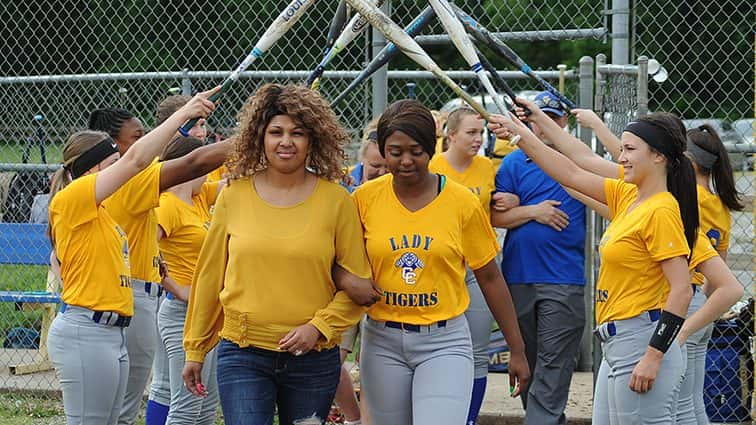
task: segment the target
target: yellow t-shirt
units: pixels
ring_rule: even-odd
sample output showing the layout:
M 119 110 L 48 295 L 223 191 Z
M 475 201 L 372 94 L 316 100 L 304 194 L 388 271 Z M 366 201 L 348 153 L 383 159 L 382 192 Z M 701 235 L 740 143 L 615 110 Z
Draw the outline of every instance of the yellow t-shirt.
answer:
M 225 165 L 221 165 L 221 166 L 210 172 L 207 176 L 207 181 L 210 182 L 217 182 L 225 178 L 225 177 L 228 173 L 228 169 Z
M 718 256 L 718 253 L 711 244 L 708 237 L 699 228 L 697 239 L 689 263 L 689 268 L 693 273 L 700 274 L 700 273 L 694 271 L 697 266 L 706 261 L 714 257 Z
M 159 252 L 157 238 L 157 218 L 153 208 L 159 207 L 160 193 L 160 175 L 163 162 L 156 161 L 144 170 L 132 178 L 102 203 L 108 212 L 127 234 L 131 259 L 131 278 L 152 282 L 160 282 L 159 269 Z
M 210 222 L 214 208 L 215 203 L 219 192 L 218 188 L 221 183 L 220 181 L 207 181 L 203 185 L 199 194 L 193 197 L 193 202 L 203 222 Z
M 495 191 L 495 172 L 491 160 L 485 157 L 477 155 L 474 157 L 472 162 L 464 172 L 460 173 L 454 167 L 450 165 L 444 153 L 433 156 L 429 164 L 429 169 L 433 172 L 445 175 L 453 181 L 461 184 L 466 187 L 479 198 L 480 202 L 484 209 L 487 216 L 490 216 L 490 206 L 492 193 Z
M 464 186 L 449 180 L 436 198 L 420 210 L 412 212 L 406 209 L 396 196 L 392 186 L 393 176 L 388 174 L 360 186 L 354 193 L 364 231 L 365 241 L 374 279 L 384 292 L 384 297 L 368 310 L 368 315 L 375 320 L 400 322 L 423 325 L 452 318 L 464 313 L 469 303 L 469 297 L 465 282 L 466 263 L 474 270 L 484 266 L 496 256 L 499 246 L 489 220 L 476 197 Z
M 370 272 L 357 211 L 347 191 L 339 185 L 319 178 L 313 193 L 304 202 L 288 207 L 275 207 L 262 200 L 254 188 L 252 177 L 233 180 L 221 192 L 216 203 L 212 221 L 197 263 L 185 326 L 184 346 L 187 360 L 202 361 L 206 353 L 217 343 L 219 335 L 244 347 L 250 345 L 277 352 L 279 340 L 295 327 L 308 323 L 314 325 L 325 338 L 318 341 L 316 349 L 330 348 L 338 344 L 342 332 L 359 321 L 365 310 L 352 302 L 344 291 L 336 291 L 330 271 L 334 262 L 358 277 L 369 278 Z
M 165 192 L 161 194 L 160 205 L 156 210 L 158 222 L 164 233 L 164 237 L 159 242 L 160 251 L 167 265 L 171 275 L 178 284 L 185 286 L 191 285 L 199 254 L 210 224 L 210 216 L 209 207 L 215 200 L 215 191 L 211 187 L 217 188 L 218 182 L 203 184 L 203 190 L 197 195 L 193 197 L 193 204 L 189 205 L 171 192 Z
M 126 235 L 104 207 L 95 203 L 95 187 L 96 175 L 92 174 L 76 179 L 54 196 L 49 205 L 49 220 L 55 245 L 55 252 L 61 263 L 61 275 L 63 283 L 62 298 L 63 302 L 97 311 L 109 311 L 128 316 L 133 316 L 133 296 L 130 284 L 129 257 L 129 249 Z
M 697 185 L 700 230 L 708 237 L 708 243 L 713 246 L 718 251 L 726 251 L 729 246 L 729 242 L 731 226 L 731 216 L 730 212 L 718 196 L 710 192 L 702 186 Z M 693 283 L 698 284 L 703 284 L 703 276 L 697 272 L 693 276 Z
M 660 261 L 679 256 L 687 256 L 689 252 L 677 201 L 669 192 L 657 193 L 628 212 L 629 208 L 637 198 L 637 187 L 617 179 L 605 179 L 605 191 L 612 220 L 602 237 L 599 248 L 601 264 L 595 297 L 596 301 L 596 319 L 599 324 L 609 321 L 631 318 L 649 310 L 661 308 L 665 304 L 669 291 L 669 285 L 662 271 Z

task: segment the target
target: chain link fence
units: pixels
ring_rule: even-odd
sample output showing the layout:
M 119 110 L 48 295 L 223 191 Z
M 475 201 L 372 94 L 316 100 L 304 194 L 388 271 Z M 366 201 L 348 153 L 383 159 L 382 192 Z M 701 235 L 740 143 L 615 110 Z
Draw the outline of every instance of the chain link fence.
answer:
M 745 211 L 732 213 L 731 241 L 727 257 L 727 262 L 746 291 L 744 302 L 737 305 L 741 312 L 730 319 L 717 322 L 709 349 L 704 395 L 711 422 L 736 422 L 749 420 L 755 406 L 752 400 L 754 377 L 753 370 L 753 296 L 756 289 L 754 278 L 754 251 L 753 206 L 755 186 L 753 173 L 754 129 L 754 35 L 756 31 L 756 3 L 750 1 L 730 0 L 714 3 L 698 0 L 682 2 L 636 1 L 633 6 L 632 53 L 657 59 L 664 69 L 659 75 L 659 82 L 649 81 L 649 109 L 674 112 L 684 118 L 687 128 L 695 128 L 705 122 L 712 124 L 728 147 L 735 172 L 736 186 L 743 196 Z
M 206 89 L 221 82 L 229 70 L 234 68 L 280 11 L 283 3 L 270 1 L 192 0 L 177 5 L 166 2 L 113 2 L 101 0 L 45 0 L 41 2 L 6 2 L 0 9 L 0 40 L 0 160 L 0 292 L 0 365 L 0 390 L 24 392 L 21 400 L 39 400 L 57 392 L 58 383 L 44 355 L 45 329 L 55 309 L 56 282 L 49 277 L 46 264 L 49 251 L 42 222 L 33 214 L 46 201 L 43 195 L 47 175 L 61 160 L 61 149 L 68 135 L 86 126 L 89 111 L 103 107 L 125 107 L 151 129 L 157 104 L 169 94 Z M 557 63 L 569 64 L 563 76 L 563 92 L 584 107 L 593 105 L 616 133 L 637 113 L 666 109 L 688 118 L 721 119 L 727 142 L 735 146 L 736 119 L 752 117 L 748 94 L 753 84 L 752 39 L 755 18 L 753 2 L 730 0 L 714 6 L 700 0 L 673 5 L 657 0 L 631 2 L 631 55 L 657 59 L 670 74 L 667 81 L 639 86 L 638 64 L 618 67 L 597 56 L 595 66 L 595 97 L 591 90 L 593 74 L 577 73 L 580 56 L 607 53 L 612 1 L 565 0 L 560 2 L 461 0 L 454 2 L 492 31 L 497 31 L 508 44 L 556 86 L 560 81 Z M 321 59 L 326 33 L 338 2 L 317 2 L 297 25 L 247 71 L 208 121 L 209 129 L 228 136 L 234 129 L 236 113 L 249 95 L 265 82 L 300 83 Z M 739 170 L 736 183 L 747 199 L 747 211 L 733 215 L 733 240 L 728 261 L 750 296 L 754 293 L 752 208 L 754 187 L 750 149 L 732 147 Z M 389 65 L 386 102 L 409 97 L 412 83 L 414 96 L 433 109 L 441 109 L 457 96 L 400 54 Z M 334 59 L 320 84 L 325 98 L 333 100 L 368 62 L 375 42 L 367 31 Z M 418 40 L 434 59 L 473 95 L 484 94 L 471 72 L 444 36 L 440 24 L 434 21 Z M 356 141 L 350 152 L 354 152 L 363 126 L 379 112 L 372 109 L 374 94 L 368 81 L 334 109 Z M 427 6 L 426 1 L 392 0 L 388 9 L 399 26 L 405 26 Z M 502 72 L 516 93 L 538 89 L 517 72 Z M 746 362 L 748 325 L 738 328 L 738 359 Z M 481 49 L 501 72 L 512 67 L 485 48 Z M 749 388 L 730 382 L 731 393 Z M 743 375 L 739 383 L 753 382 L 752 375 Z M 753 143 L 753 126 L 747 143 Z M 742 366 L 737 373 L 753 370 Z

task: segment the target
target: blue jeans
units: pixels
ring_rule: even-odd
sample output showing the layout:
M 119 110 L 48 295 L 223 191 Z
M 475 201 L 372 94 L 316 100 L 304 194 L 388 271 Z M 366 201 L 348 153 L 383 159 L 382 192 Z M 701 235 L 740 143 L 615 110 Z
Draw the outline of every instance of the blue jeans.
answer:
M 318 352 L 312 351 L 299 357 L 285 352 L 276 352 L 253 347 L 240 348 L 237 344 L 222 339 L 217 350 L 217 376 L 219 395 L 226 425 L 272 425 L 277 405 L 280 425 L 291 425 L 295 420 L 316 417 L 323 423 L 327 417 L 338 384 L 340 372 L 340 363 L 338 347 Z

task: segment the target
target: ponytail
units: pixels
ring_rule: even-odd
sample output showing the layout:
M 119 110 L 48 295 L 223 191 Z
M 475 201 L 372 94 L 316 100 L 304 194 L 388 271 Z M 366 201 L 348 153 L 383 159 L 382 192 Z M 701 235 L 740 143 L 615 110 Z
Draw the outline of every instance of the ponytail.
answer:
M 696 241 L 699 224 L 699 213 L 697 195 L 695 172 L 691 162 L 685 155 L 681 155 L 679 161 L 668 161 L 667 166 L 667 185 L 668 189 L 677 200 L 679 205 L 681 217 L 688 246 L 691 251 L 691 256 Z
M 70 174 L 65 168 L 62 167 L 56 170 L 51 179 L 50 194 L 48 201 L 48 203 L 51 202 L 55 195 L 61 190 L 68 185 L 71 181 Z M 46 233 L 49 240 L 53 249 L 55 248 L 55 243 L 54 238 L 52 232 L 52 223 L 48 222 Z
M 696 164 L 701 173 L 712 178 L 715 193 L 730 211 L 740 211 L 744 208 L 741 197 L 735 186 L 732 167 L 725 147 L 715 129 L 709 123 L 687 131 L 687 150 L 689 155 Z

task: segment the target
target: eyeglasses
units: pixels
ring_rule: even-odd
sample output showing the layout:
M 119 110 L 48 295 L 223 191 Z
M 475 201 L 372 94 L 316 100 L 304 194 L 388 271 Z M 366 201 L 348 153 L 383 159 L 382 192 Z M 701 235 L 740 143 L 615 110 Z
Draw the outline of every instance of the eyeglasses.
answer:
M 557 99 L 550 96 L 544 96 L 535 100 L 535 104 L 541 109 L 545 107 L 556 109 L 562 111 L 563 109 L 561 102 Z

